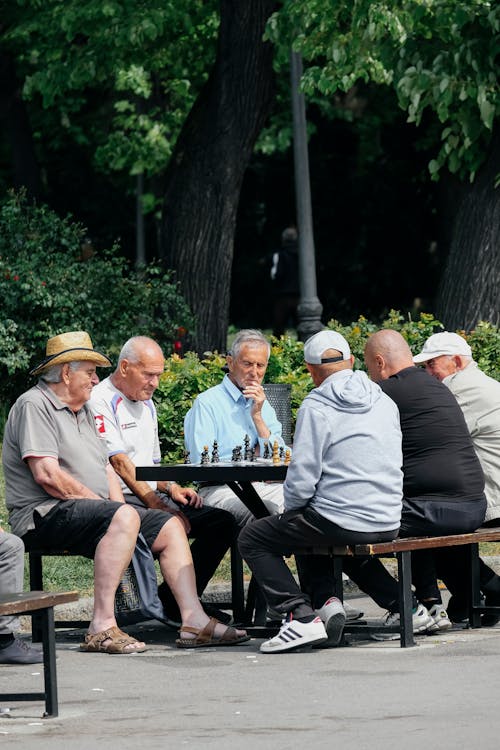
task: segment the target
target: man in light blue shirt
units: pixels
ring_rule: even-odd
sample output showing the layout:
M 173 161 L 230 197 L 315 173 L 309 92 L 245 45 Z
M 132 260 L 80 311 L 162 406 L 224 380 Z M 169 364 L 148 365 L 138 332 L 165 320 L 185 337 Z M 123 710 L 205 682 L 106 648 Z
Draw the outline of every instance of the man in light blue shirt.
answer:
M 220 461 L 231 461 L 233 449 L 240 445 L 243 453 L 245 436 L 248 435 L 250 442 L 249 447 L 255 449 L 255 456 L 263 456 L 266 441 L 271 452 L 275 440 L 280 448 L 285 448 L 281 425 L 274 410 L 266 399 L 262 384 L 270 355 L 270 344 L 260 331 L 245 328 L 237 334 L 227 361 L 229 372 L 220 384 L 209 389 L 196 398 L 184 421 L 185 443 L 192 463 L 198 463 L 206 445 L 211 452 L 216 440 Z M 254 517 L 227 485 L 201 485 L 200 491 L 204 504 L 230 511 L 241 527 Z M 271 514 L 281 512 L 283 504 L 283 483 L 258 483 L 253 485 Z

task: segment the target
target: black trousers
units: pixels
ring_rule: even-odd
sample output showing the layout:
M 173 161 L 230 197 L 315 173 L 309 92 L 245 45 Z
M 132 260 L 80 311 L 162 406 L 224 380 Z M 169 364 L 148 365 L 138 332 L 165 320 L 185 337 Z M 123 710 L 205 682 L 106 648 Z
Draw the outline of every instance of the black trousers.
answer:
M 192 539 L 190 547 L 196 576 L 197 592 L 200 597 L 224 556 L 237 536 L 239 529 L 233 517 L 229 512 L 219 509 L 204 507 L 198 509 L 176 504 L 176 508 L 183 511 L 192 527 L 188 538 Z M 179 610 L 173 594 L 167 584 L 163 582 L 159 587 L 158 592 L 166 613 L 172 620 L 180 620 Z M 134 495 L 125 495 L 126 501 L 134 506 L 144 508 L 144 504 Z
M 404 500 L 399 537 L 404 538 L 414 536 L 438 536 L 472 532 L 482 524 L 486 508 L 486 500 L 483 496 L 476 499 L 457 503 L 453 501 L 441 499 L 416 502 L 406 498 Z M 442 580 L 452 595 L 467 596 L 468 550 L 464 547 L 452 547 L 433 550 L 418 550 L 411 553 L 412 563 L 412 579 L 416 597 L 419 601 L 434 600 L 442 602 L 437 580 Z M 344 558 L 344 569 L 347 575 L 382 608 L 395 612 L 399 611 L 397 583 L 378 558 Z M 488 571 L 494 575 L 483 563 L 485 569 L 482 574 L 489 579 Z
M 299 612 L 298 616 L 305 616 L 323 605 L 328 598 L 337 593 L 334 586 L 333 566 L 329 557 L 325 555 L 295 555 L 300 582 L 299 586 L 284 559 L 301 547 L 383 542 L 395 538 L 398 530 L 374 533 L 366 533 L 346 530 L 327 520 L 310 508 L 297 511 L 289 511 L 279 516 L 275 515 L 254 521 L 243 528 L 238 539 L 240 553 L 251 569 L 270 607 L 283 614 Z

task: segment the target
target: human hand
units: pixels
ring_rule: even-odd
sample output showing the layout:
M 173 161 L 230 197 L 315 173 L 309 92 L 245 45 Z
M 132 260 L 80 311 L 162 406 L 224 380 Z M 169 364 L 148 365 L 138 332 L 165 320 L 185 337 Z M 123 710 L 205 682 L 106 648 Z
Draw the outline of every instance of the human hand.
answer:
M 194 489 L 190 488 L 182 487 L 176 484 L 172 484 L 169 489 L 170 496 L 173 501 L 181 505 L 187 505 L 194 508 L 201 508 L 203 505 L 203 501 L 201 497 Z

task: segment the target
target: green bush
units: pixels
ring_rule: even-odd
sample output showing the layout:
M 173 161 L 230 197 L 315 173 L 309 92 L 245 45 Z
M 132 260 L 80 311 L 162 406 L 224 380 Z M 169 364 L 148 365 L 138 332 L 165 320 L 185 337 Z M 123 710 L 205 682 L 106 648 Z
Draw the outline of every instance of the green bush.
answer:
M 195 397 L 208 388 L 219 383 L 223 376 L 225 357 L 216 352 L 209 354 L 201 361 L 196 354 L 189 351 L 183 359 L 175 354 L 167 359 L 165 371 L 155 394 L 163 458 L 166 463 L 182 460 L 184 444 L 183 420 Z M 348 341 L 355 359 L 355 368 L 365 369 L 363 353 L 368 336 L 381 328 L 390 328 L 400 331 L 407 341 L 413 353 L 418 353 L 429 336 L 443 329 L 442 324 L 432 314 L 422 313 L 417 321 L 407 318 L 392 309 L 387 319 L 380 324 L 375 324 L 362 317 L 348 325 L 343 325 L 332 319 L 327 326 L 341 333 Z M 271 352 L 265 382 L 291 384 L 292 426 L 295 422 L 297 409 L 313 385 L 303 360 L 303 343 L 288 336 L 271 337 Z M 491 324 L 482 322 L 470 333 L 459 331 L 471 345 L 474 357 L 483 371 L 500 381 L 500 330 Z
M 86 228 L 69 217 L 61 218 L 47 207 L 29 204 L 22 195 L 11 194 L 0 210 L 0 290 L 3 312 L 0 328 L 0 400 L 4 409 L 29 385 L 27 371 L 43 359 L 47 338 L 63 331 L 84 329 L 89 332 L 95 346 L 113 357 L 131 334 L 151 335 L 167 350 L 171 350 L 179 328 L 192 328 L 192 317 L 170 274 L 154 264 L 139 271 L 132 269 L 115 244 L 110 250 L 95 251 L 85 243 Z

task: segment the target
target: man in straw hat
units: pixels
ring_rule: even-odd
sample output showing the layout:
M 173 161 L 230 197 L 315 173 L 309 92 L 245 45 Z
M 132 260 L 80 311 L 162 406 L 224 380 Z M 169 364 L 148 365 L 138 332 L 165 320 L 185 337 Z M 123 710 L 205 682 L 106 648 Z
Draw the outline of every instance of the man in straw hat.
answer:
M 10 411 L 4 433 L 3 454 L 7 504 L 12 531 L 23 539 L 26 549 L 66 550 L 94 559 L 94 610 L 88 633 L 80 648 L 86 652 L 131 653 L 145 650 L 145 644 L 122 632 L 117 626 L 114 613 L 114 598 L 116 589 L 133 553 L 138 532 L 142 533 L 154 556 L 158 558 L 162 575 L 173 591 L 180 609 L 182 622 L 178 647 L 190 648 L 205 645 L 233 645 L 248 639 L 245 632 L 226 627 L 206 615 L 197 596 L 195 575 L 189 545 L 182 521 L 168 512 L 135 508 L 124 502 L 118 478 L 108 461 L 105 441 L 99 438 L 93 416 L 87 404 L 94 385 L 98 383 L 95 366 L 111 366 L 109 359 L 94 349 L 89 335 L 82 331 L 59 334 L 48 340 L 45 360 L 30 373 L 39 376 L 38 384 L 20 396 Z

